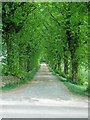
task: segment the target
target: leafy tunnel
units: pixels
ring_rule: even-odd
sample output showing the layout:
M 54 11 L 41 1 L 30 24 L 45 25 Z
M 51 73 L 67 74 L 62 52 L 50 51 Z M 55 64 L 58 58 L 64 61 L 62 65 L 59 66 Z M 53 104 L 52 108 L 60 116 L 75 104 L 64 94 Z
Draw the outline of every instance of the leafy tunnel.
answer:
M 81 2 L 80 3 L 74 2 L 75 3 L 53 2 L 40 3 L 36 2 L 37 3 L 31 2 L 3 2 L 2 5 L 2 57 L 3 55 L 2 64 L 3 68 L 2 69 L 2 74 L 8 76 L 8 75 L 17 76 L 21 79 L 26 74 L 34 69 L 37 69 L 41 62 L 44 61 L 52 68 L 55 72 L 64 77 L 69 77 L 73 83 L 83 84 L 83 83 L 87 82 L 88 76 L 87 77 L 88 67 L 88 45 L 89 33 L 88 29 L 89 27 L 88 20 L 89 6 L 90 8 L 89 3 L 85 3 Z

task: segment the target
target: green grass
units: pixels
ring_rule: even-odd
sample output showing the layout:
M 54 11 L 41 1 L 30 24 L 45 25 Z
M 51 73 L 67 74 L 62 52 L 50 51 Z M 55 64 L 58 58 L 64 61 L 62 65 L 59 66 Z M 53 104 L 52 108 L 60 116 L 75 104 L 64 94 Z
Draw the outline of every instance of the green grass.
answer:
M 65 78 L 56 73 L 55 74 L 55 70 L 54 72 L 50 67 L 49 69 L 51 73 L 52 71 L 52 74 L 56 75 L 59 81 L 63 82 L 65 85 L 69 90 L 71 92 L 74 94 L 75 94 L 83 96 L 90 96 L 87 91 L 87 85 L 77 85 L 70 82 L 72 81 L 68 78 Z
M 64 84 L 69 90 L 71 92 L 74 94 L 80 95 L 83 96 L 89 96 L 88 93 L 87 91 L 86 93 L 87 87 L 87 85 L 77 85 L 70 82 L 71 80 L 66 79 L 68 78 L 64 78 L 60 76 L 57 74 L 56 74 L 59 81 L 63 82 Z
M 69 82 L 64 82 L 64 83 L 70 91 L 76 94 L 83 96 L 88 96 L 88 93 L 86 92 L 87 86 L 83 85 L 76 85 Z
M 7 91 L 13 89 L 22 85 L 23 84 L 27 83 L 27 82 L 32 80 L 34 77 L 39 68 L 39 66 L 37 69 L 33 69 L 31 72 L 27 73 L 25 77 L 20 79 L 19 81 L 15 82 L 12 83 L 12 82 L 8 84 L 7 83 L 4 87 L 0 87 L 0 90 L 5 91 Z
M 87 91 L 86 93 L 87 87 L 87 85 L 77 85 L 70 82 L 71 81 L 66 78 L 60 77 L 62 76 L 57 75 L 59 81 L 63 82 L 65 85 L 69 90 L 71 92 L 78 95 L 85 96 L 89 96 L 88 93 Z
M 83 96 L 90 96 L 87 91 L 87 85 L 82 85 L 74 84 L 71 82 L 72 81 L 67 78 L 65 78 L 61 76 L 58 75 L 60 74 L 56 74 L 57 77 L 59 81 L 63 82 L 65 86 L 69 89 L 69 91 L 75 94 Z
M 10 90 L 16 88 L 19 84 L 16 82 L 7 84 L 3 87 L 1 87 L 2 92 L 4 90 L 5 91 Z

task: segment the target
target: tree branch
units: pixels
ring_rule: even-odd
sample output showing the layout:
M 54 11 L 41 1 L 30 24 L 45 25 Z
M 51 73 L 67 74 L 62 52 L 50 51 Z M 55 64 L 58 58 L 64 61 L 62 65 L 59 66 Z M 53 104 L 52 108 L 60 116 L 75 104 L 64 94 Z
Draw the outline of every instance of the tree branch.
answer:
M 52 13 L 49 12 L 51 16 L 54 20 L 55 21 L 57 22 L 60 27 L 60 23 L 59 22 Z

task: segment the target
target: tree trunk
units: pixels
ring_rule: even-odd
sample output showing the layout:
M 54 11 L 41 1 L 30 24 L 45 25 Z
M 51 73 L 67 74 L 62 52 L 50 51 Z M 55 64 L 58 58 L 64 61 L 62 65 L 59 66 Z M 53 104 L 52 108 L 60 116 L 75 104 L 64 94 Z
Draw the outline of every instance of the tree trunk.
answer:
M 88 73 L 90 73 L 90 44 L 90 40 L 88 40 Z M 88 86 L 87 89 L 89 95 L 90 93 L 90 74 L 88 76 Z M 90 13 L 90 2 L 85 3 L 87 4 L 88 14 L 89 17 Z M 89 36 L 87 37 L 90 37 L 90 30 L 88 30 L 88 34 Z M 88 29 L 90 28 L 90 25 L 87 26 L 89 26 Z M 89 24 L 89 19 L 88 22 Z
M 64 74 L 68 74 L 68 56 L 67 51 L 68 51 L 67 47 L 67 43 L 64 49 Z
M 66 30 L 66 34 L 67 38 L 68 48 L 70 52 L 71 56 L 71 60 L 72 64 L 71 62 L 72 66 L 72 81 L 75 83 L 79 82 L 78 81 L 78 60 L 76 55 L 76 51 L 78 47 L 78 40 L 79 26 L 79 22 L 77 26 L 78 30 L 78 33 L 75 33 L 75 36 L 72 37 L 72 33 L 70 29 L 70 27 L 71 25 L 69 20 L 71 16 L 69 8 L 68 7 L 68 11 L 66 17 L 67 15 L 68 21 L 66 23 L 67 29 Z M 69 11 L 69 15 L 68 13 Z
M 19 68 L 23 69 L 24 68 L 23 59 L 23 51 L 24 49 L 22 43 L 19 43 Z
M 58 61 L 57 66 L 59 72 L 61 72 L 61 65 L 60 61 Z
M 27 61 L 27 72 L 31 71 L 30 70 L 30 55 L 31 49 L 30 51 L 30 47 L 29 44 L 26 48 L 26 53 L 27 59 L 26 63 Z
M 56 70 L 57 69 L 57 65 L 56 62 L 53 66 L 53 69 Z
M 73 83 L 78 83 L 78 61 L 75 53 L 72 52 L 71 55 L 72 68 L 72 79 Z
M 67 74 L 68 74 L 68 59 L 65 55 L 64 57 L 64 73 Z
M 8 74 L 12 73 L 13 67 L 12 52 L 12 42 L 10 38 L 9 40 L 9 36 L 6 40 L 7 52 L 7 65 L 8 69 L 7 74 Z

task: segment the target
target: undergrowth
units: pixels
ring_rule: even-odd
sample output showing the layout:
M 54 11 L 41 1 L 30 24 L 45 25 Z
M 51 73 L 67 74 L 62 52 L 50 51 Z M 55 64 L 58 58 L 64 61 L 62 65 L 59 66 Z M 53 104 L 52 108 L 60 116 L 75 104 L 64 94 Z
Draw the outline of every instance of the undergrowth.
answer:
M 63 82 L 64 84 L 69 90 L 71 92 L 74 94 L 75 94 L 83 96 L 90 96 L 88 91 L 87 90 L 87 85 L 83 84 L 74 84 L 69 77 L 65 77 L 62 75 L 58 73 L 49 67 L 50 72 L 52 72 L 52 74 L 56 75 L 59 81 Z
M 14 82 L 11 82 L 2 87 L 0 87 L 0 90 L 4 90 L 4 91 L 13 89 L 22 85 L 23 84 L 27 83 L 27 82 L 32 80 L 39 68 L 39 67 L 35 69 L 34 69 L 30 72 L 29 72 L 22 78 L 18 81 Z

